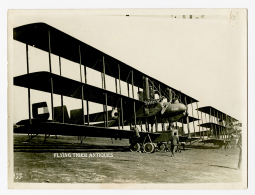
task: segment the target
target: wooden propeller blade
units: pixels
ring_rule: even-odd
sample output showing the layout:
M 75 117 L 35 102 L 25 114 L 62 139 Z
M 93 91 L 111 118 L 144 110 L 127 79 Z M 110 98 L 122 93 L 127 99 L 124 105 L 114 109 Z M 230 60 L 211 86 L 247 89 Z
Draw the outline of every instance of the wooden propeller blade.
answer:
M 166 110 L 171 103 L 170 101 L 166 106 L 162 108 L 161 112 L 162 116 Z

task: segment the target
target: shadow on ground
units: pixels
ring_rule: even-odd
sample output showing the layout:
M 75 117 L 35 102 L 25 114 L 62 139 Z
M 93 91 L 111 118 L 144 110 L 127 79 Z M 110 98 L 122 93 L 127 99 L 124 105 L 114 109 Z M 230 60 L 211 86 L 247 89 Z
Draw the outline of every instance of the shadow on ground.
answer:
M 216 165 L 209 165 L 207 166 L 212 166 L 222 168 L 232 169 L 236 170 L 236 168 L 224 166 Z

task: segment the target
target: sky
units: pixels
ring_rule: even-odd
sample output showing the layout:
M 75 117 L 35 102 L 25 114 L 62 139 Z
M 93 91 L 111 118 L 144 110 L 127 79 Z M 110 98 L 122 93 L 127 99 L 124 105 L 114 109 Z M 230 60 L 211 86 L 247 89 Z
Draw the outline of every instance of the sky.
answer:
M 131 10 L 71 11 L 67 12 L 61 11 L 18 11 L 11 13 L 13 27 L 38 22 L 44 22 L 94 47 L 170 86 L 198 100 L 198 107 L 211 106 L 239 120 L 245 125 L 247 116 L 247 32 L 246 9 L 202 10 L 162 9 L 160 10 Z M 14 86 L 13 91 L 13 122 L 28 118 L 27 103 L 27 89 Z M 12 75 L 17 76 L 26 73 L 25 44 L 13 41 Z M 30 72 L 49 71 L 48 53 L 29 47 Z M 79 81 L 79 66 L 63 59 L 63 75 Z M 33 90 L 30 95 L 32 103 L 46 100 L 50 109 L 50 95 L 37 92 Z M 100 74 L 89 70 L 88 83 L 100 87 Z M 64 101 L 69 110 L 82 107 L 80 101 L 74 101 L 65 97 Z M 59 74 L 58 57 L 52 56 L 53 73 Z M 114 90 L 114 80 L 107 78 L 107 90 Z M 54 106 L 60 105 L 60 96 L 54 95 Z M 94 113 L 103 107 L 93 104 Z M 191 106 L 188 111 L 191 115 Z M 191 14 L 193 19 L 188 19 Z M 195 109 L 194 116 L 197 117 Z M 124 82 L 121 87 L 125 87 Z

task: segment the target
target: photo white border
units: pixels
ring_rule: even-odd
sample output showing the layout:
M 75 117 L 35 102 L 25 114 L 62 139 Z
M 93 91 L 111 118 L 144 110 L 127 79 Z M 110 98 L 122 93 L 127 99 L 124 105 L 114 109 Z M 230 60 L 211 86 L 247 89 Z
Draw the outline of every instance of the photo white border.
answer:
M 141 1 L 137 4 L 136 1 L 101 1 L 85 2 L 82 7 L 80 3 L 84 1 L 61 1 L 61 4 L 54 1 L 44 1 L 39 3 L 29 0 L 31 1 L 6 1 L 5 4 L 1 8 L 1 14 L 4 16 L 0 18 L 3 22 L 0 24 L 6 24 L 7 18 L 7 9 L 37 9 L 35 8 L 44 9 L 56 9 L 73 8 L 71 9 L 80 8 L 149 8 L 217 8 L 248 8 L 248 35 L 249 33 L 248 42 L 248 51 L 249 57 L 248 61 L 249 67 L 248 66 L 249 74 L 248 72 L 249 86 L 249 121 L 248 119 L 250 129 L 249 134 L 249 146 L 250 150 L 254 148 L 254 144 L 251 139 L 255 136 L 251 128 L 255 126 L 253 117 L 255 112 L 250 108 L 254 108 L 254 88 L 252 84 L 255 82 L 253 80 L 254 66 L 251 65 L 254 63 L 254 36 L 252 36 L 254 33 L 254 6 L 252 6 L 253 2 L 251 1 L 218 1 L 214 2 L 196 1 L 180 1 L 176 2 L 162 1 L 158 1 L 154 5 L 155 1 Z M 1 76 L 2 80 L 1 85 L 1 90 L 6 92 L 7 88 L 7 73 L 6 75 L 7 69 L 5 65 L 7 53 L 6 46 L 0 51 L 5 51 L 1 53 L 2 64 L 1 69 Z M 254 169 L 252 166 L 254 163 L 254 159 L 251 154 L 249 157 L 249 163 L 251 166 L 249 166 L 249 189 L 241 192 L 234 191 L 230 194 L 241 193 L 249 192 L 254 190 Z M 7 183 L 5 178 L 7 178 L 7 172 L 5 168 L 9 164 L 5 164 L 3 160 L 1 163 L 3 170 L 3 172 L 1 168 L 1 177 L 0 181 L 1 185 L 4 184 L 1 188 L 1 190 L 7 188 Z M 1 96 L 1 107 L 2 109 L 1 116 L 2 124 L 7 124 L 6 120 L 6 116 L 3 111 L 3 110 L 7 110 L 7 96 Z M 3 146 L 7 146 L 7 132 L 3 133 L 3 131 L 0 140 Z M 6 31 L 2 33 L 3 30 L 1 32 L 2 46 L 7 45 L 7 36 Z M 7 157 L 7 150 L 1 150 L 1 155 Z M 22 193 L 36 193 L 33 189 L 32 191 Z M 187 193 L 187 191 L 178 191 L 178 194 L 182 192 Z M 16 189 L 15 192 L 13 191 L 10 193 L 17 193 Z M 163 191 L 159 191 L 162 193 L 168 193 Z M 66 193 L 61 191 L 57 193 Z M 3 129 L 7 129 L 5 125 Z M 7 190 L 9 194 L 11 190 Z M 67 194 L 71 192 L 68 190 Z M 7 25 L 6 28 L 2 28 L 7 30 Z M 83 191 L 78 193 L 84 193 Z M 117 193 L 123 193 L 122 191 Z M 156 191 L 151 192 L 155 193 Z

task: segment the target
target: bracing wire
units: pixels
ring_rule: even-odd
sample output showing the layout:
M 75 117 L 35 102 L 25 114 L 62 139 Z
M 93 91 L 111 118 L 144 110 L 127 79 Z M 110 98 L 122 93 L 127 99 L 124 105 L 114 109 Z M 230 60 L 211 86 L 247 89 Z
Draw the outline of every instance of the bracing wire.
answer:
M 127 78 L 126 81 L 126 83 L 128 79 L 130 74 L 130 70 Z
M 92 69 L 96 66 L 98 62 L 101 58 L 100 56 L 98 59 L 91 69 Z M 93 79 L 96 84 L 98 84 L 93 75 L 94 74 L 91 74 Z
M 93 66 L 92 69 L 96 66 L 98 62 L 101 58 L 100 56 L 99 58 Z
M 112 77 L 114 77 L 108 64 L 106 60 L 105 61 L 105 62 L 109 70 Z

